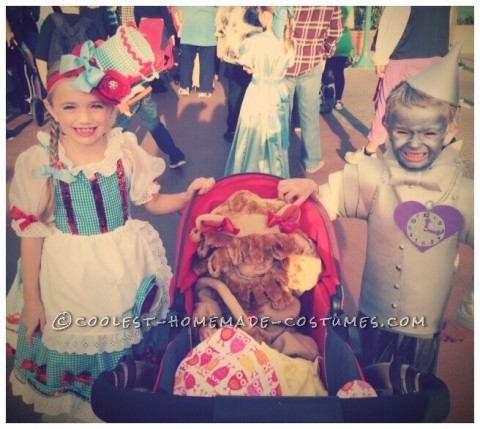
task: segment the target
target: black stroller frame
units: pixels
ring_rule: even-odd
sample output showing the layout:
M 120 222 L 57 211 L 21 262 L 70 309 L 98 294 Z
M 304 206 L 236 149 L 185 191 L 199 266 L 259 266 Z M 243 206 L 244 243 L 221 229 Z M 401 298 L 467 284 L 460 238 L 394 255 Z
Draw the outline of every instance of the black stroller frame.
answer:
M 15 50 L 16 55 L 23 60 L 23 64 L 16 67 L 17 77 L 17 83 L 21 84 L 21 89 L 17 88 L 13 91 L 25 92 L 21 108 L 21 112 L 8 115 L 6 122 L 7 124 L 25 113 L 28 113 L 32 116 L 26 120 L 14 129 L 7 128 L 6 133 L 8 139 L 14 138 L 24 130 L 29 125 L 34 121 L 38 126 L 42 126 L 46 121 L 46 110 L 42 100 L 42 94 L 43 86 L 37 69 L 34 63 L 34 60 L 30 52 L 23 44 L 19 46 L 16 42 L 12 45 L 11 49 Z
M 322 75 L 322 82 L 319 97 L 320 95 L 320 114 L 327 114 L 331 113 L 334 107 L 335 101 L 336 100 L 335 93 L 334 77 L 331 69 L 324 80 Z
M 33 120 L 38 126 L 42 126 L 46 120 L 46 111 L 42 99 L 42 84 L 39 73 L 34 63 L 34 59 L 21 47 L 18 47 L 24 59 L 24 71 L 29 90 L 30 97 L 26 100 L 30 106 L 30 109 Z

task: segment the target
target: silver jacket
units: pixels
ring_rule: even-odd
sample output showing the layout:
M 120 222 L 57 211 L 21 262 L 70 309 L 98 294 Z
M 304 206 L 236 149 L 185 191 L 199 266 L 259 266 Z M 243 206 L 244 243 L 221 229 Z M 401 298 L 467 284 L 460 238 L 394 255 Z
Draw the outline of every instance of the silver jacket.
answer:
M 319 197 L 333 219 L 337 217 L 351 217 L 365 219 L 368 223 L 366 258 L 359 305 L 360 311 L 371 317 L 375 317 L 379 325 L 407 335 L 429 338 L 440 331 L 458 262 L 459 242 L 474 247 L 473 180 L 463 177 L 463 164 L 459 157 L 461 142 L 457 141 L 447 146 L 427 170 L 416 172 L 409 171 L 399 165 L 392 153 L 387 151 L 384 159 L 368 158 L 356 165 L 346 165 L 344 170 L 331 174 L 328 183 L 319 187 Z M 454 207 L 457 217 L 463 218 L 463 224 L 457 221 L 458 229 L 442 236 L 441 232 L 454 230 L 446 228 L 441 217 L 435 216 L 436 225 L 425 224 L 425 218 L 442 210 L 442 206 Z M 473 329 L 473 277 L 455 317 L 458 322 Z M 413 205 L 425 208 L 405 217 L 404 223 L 394 217 L 396 208 L 403 203 L 416 201 Z M 402 318 L 414 319 L 425 321 L 417 326 L 392 327 L 390 322 L 399 323 Z M 421 248 L 418 241 L 428 241 L 428 247 Z M 443 227 L 435 231 L 437 223 Z

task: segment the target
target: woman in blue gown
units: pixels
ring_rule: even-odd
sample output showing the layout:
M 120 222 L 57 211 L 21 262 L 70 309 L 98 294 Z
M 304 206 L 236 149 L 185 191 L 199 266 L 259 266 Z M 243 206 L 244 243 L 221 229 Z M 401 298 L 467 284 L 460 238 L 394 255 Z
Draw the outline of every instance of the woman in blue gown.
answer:
M 283 8 L 281 15 L 280 8 L 272 7 L 259 7 L 259 20 L 266 30 L 245 40 L 241 46 L 239 62 L 248 71 L 252 73 L 252 80 L 246 92 L 232 146 L 226 165 L 225 176 L 237 173 L 250 172 L 258 172 L 271 174 L 285 178 L 289 178 L 288 150 L 289 142 L 289 100 L 288 91 L 284 83 L 284 77 L 287 70 L 292 64 L 294 59 L 294 51 L 292 37 L 292 26 L 291 15 L 288 8 Z M 284 15 L 286 24 L 281 26 L 282 31 L 274 31 L 274 13 L 276 18 Z M 277 37 L 274 33 L 283 33 L 283 37 Z

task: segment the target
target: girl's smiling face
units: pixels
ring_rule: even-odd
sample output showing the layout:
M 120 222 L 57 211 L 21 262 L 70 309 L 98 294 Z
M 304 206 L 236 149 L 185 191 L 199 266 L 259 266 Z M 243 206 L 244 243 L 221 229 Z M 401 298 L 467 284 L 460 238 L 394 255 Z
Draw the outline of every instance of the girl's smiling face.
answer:
M 390 117 L 389 123 L 387 127 L 392 148 L 396 158 L 403 167 L 410 170 L 421 170 L 429 167 L 440 154 L 445 144 L 449 142 L 453 137 L 455 132 L 453 124 L 449 124 L 445 115 L 441 110 L 433 107 L 426 108 L 415 106 L 407 106 L 398 104 L 394 109 Z
M 114 106 L 101 101 L 98 97 L 90 93 L 85 93 L 72 88 L 72 84 L 76 77 L 72 77 L 59 80 L 53 90 L 52 97 L 45 104 L 49 112 L 59 124 L 62 131 L 67 139 L 75 144 L 92 146 L 100 142 L 104 142 L 105 134 L 112 128 L 115 118 Z

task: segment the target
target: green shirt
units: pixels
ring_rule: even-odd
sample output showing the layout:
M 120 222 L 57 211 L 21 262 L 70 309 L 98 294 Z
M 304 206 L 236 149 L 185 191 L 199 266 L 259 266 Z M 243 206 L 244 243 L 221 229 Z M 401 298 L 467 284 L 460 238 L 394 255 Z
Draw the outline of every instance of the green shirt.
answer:
M 352 43 L 349 28 L 344 26 L 343 34 L 340 40 L 337 42 L 335 51 L 334 56 L 338 56 L 349 57 L 352 49 Z M 352 6 L 341 6 L 342 20 L 344 25 L 352 10 Z
M 198 46 L 217 46 L 217 39 L 215 35 L 215 22 L 216 6 L 200 7 L 183 6 L 178 8 L 182 11 L 181 43 Z

